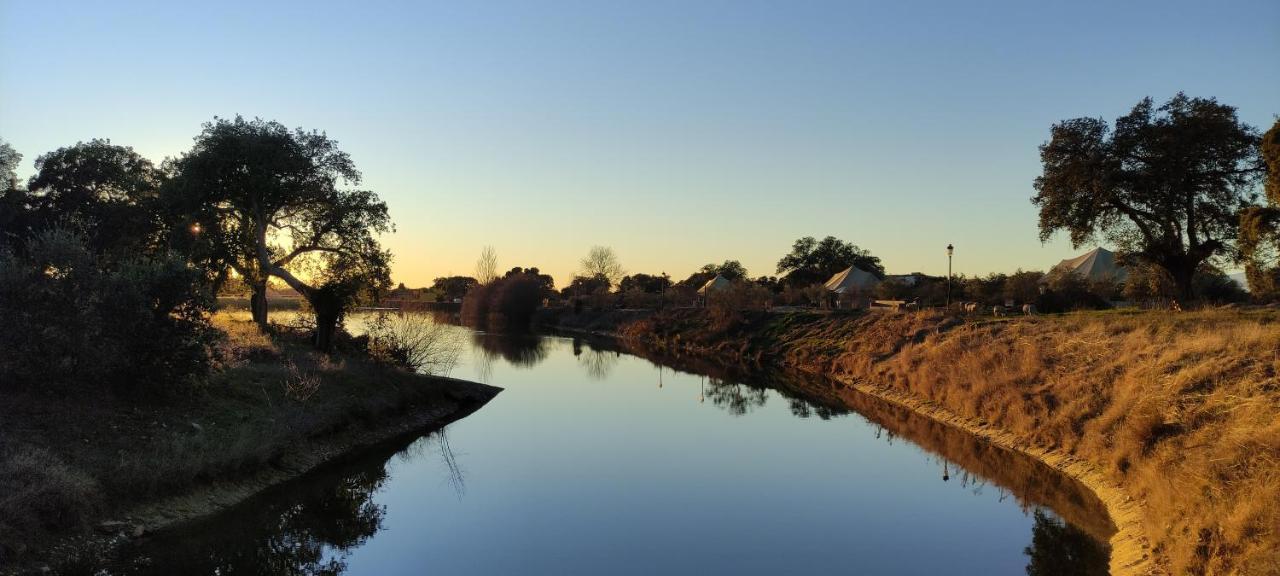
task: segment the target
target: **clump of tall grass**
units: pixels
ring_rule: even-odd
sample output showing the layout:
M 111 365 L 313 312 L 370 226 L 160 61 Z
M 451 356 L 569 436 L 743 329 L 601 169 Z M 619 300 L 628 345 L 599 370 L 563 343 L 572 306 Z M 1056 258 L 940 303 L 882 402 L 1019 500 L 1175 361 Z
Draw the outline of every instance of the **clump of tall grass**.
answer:
M 461 333 L 450 326 L 436 322 L 430 315 L 410 313 L 389 313 L 381 312 L 369 322 L 366 333 L 369 339 L 369 353 L 376 359 L 409 369 L 419 373 L 433 375 L 446 375 L 455 367 L 463 344 Z
M 82 471 L 68 465 L 54 454 L 42 448 L 30 445 L 0 442 L 0 559 L 10 554 L 17 554 L 22 550 L 6 549 L 37 535 L 82 527 L 103 505 L 103 494 L 97 483 Z

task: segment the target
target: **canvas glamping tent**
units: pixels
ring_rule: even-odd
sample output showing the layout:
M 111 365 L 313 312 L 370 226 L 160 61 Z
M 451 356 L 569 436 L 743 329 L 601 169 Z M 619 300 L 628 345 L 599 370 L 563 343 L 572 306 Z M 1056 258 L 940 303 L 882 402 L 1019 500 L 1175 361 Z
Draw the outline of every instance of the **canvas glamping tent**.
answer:
M 732 283 L 731 281 L 719 274 L 707 281 L 698 291 L 699 295 L 706 296 L 709 292 L 713 292 L 726 289 L 730 287 Z
M 882 281 L 873 274 L 861 269 L 852 266 L 832 276 L 823 286 L 834 296 L 834 300 L 837 307 L 860 307 L 862 301 L 868 300 L 866 297 L 871 290 Z
M 1103 248 L 1095 248 L 1095 249 L 1077 257 L 1063 260 L 1051 269 L 1049 273 L 1045 278 L 1058 277 L 1068 274 L 1075 274 L 1091 282 L 1103 281 L 1122 282 L 1127 278 L 1128 272 L 1124 267 L 1117 265 L 1115 254 Z

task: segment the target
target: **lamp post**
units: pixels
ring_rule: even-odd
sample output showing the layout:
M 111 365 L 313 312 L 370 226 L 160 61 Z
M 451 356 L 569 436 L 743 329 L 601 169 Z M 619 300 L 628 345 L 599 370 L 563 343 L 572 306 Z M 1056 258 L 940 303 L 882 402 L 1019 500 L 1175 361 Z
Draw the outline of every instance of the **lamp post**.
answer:
M 953 245 L 949 243 L 946 248 L 946 252 L 948 257 L 948 265 L 947 288 L 946 305 L 949 310 L 951 299 L 952 277 L 952 258 L 954 250 Z
M 662 274 L 660 284 L 660 299 L 658 308 L 660 311 L 664 309 L 665 301 L 665 288 L 668 281 L 668 276 L 665 270 Z

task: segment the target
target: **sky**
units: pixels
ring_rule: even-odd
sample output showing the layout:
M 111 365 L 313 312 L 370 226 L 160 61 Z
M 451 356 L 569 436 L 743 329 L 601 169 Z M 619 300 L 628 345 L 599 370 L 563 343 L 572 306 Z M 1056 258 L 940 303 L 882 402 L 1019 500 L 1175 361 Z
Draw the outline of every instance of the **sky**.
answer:
M 955 244 L 954 271 L 968 275 L 1046 268 L 1076 252 L 1063 237 L 1040 243 L 1031 181 L 1041 172 L 1037 150 L 1056 121 L 1084 116 L 1114 120 L 1147 95 L 1162 101 L 1181 91 L 1237 106 L 1242 120 L 1265 129 L 1280 110 L 1280 2 L 1025 2 L 763 2 L 737 1 L 555 2 L 27 2 L 0 0 L 0 136 L 24 155 L 23 178 L 38 154 L 96 137 L 131 146 L 154 162 L 186 152 L 205 121 L 239 114 L 325 132 L 351 155 L 369 188 L 387 202 L 397 230 L 382 239 L 394 255 L 393 280 L 420 287 L 439 275 L 470 274 L 484 245 L 495 247 L 500 268 L 537 266 L 564 286 L 591 245 L 612 246 L 627 271 L 685 276 L 705 263 L 739 259 L 752 275 L 771 274 L 797 237 L 835 235 L 881 257 L 889 273 L 946 273 L 945 245 Z

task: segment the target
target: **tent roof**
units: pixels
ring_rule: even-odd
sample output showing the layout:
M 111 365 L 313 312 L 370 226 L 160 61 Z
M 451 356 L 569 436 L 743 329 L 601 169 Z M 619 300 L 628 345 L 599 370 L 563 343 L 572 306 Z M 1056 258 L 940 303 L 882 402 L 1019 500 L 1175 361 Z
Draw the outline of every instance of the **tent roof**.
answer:
M 1127 278 L 1128 272 L 1125 268 L 1116 264 L 1115 253 L 1100 247 L 1074 258 L 1065 259 L 1051 269 L 1050 275 L 1075 274 L 1091 281 L 1108 280 L 1123 281 Z
M 832 276 L 824 285 L 830 291 L 840 294 L 875 287 L 881 281 L 873 274 L 860 269 L 855 266 L 852 266 Z
M 732 283 L 731 281 L 719 274 L 707 281 L 697 292 L 704 294 L 709 291 L 725 289 L 729 287 Z

